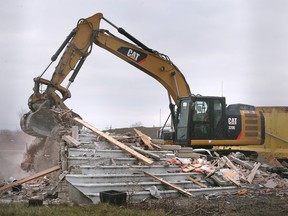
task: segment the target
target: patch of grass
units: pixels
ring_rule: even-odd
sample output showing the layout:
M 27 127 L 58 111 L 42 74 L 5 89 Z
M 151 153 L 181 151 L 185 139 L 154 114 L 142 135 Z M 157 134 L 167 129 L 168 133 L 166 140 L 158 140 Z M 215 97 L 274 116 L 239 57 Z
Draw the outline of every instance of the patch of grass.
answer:
M 69 206 L 64 204 L 58 205 L 52 205 L 36 207 L 32 207 L 27 204 L 0 204 L 0 216 L 39 216 L 43 215 L 76 216 L 118 216 L 165 216 L 164 211 L 160 210 L 154 211 L 156 210 L 149 210 L 131 209 L 124 207 L 112 206 L 107 204 L 103 204 L 80 206 Z

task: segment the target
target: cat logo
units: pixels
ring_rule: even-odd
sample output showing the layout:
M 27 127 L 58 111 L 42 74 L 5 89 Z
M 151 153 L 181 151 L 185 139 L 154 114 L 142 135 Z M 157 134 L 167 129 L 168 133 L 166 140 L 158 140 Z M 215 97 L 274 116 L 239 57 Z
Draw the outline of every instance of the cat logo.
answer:
M 137 61 L 137 60 L 140 55 L 140 54 L 135 51 L 131 49 L 129 49 L 127 53 L 127 56 L 136 61 Z
M 128 57 L 134 61 L 138 63 L 141 63 L 146 59 L 147 55 L 147 54 L 141 52 L 133 49 L 131 48 L 125 47 L 121 47 L 116 51 L 118 51 L 122 54 Z
M 228 118 L 228 125 L 237 125 L 237 118 Z
M 235 130 L 236 128 L 237 122 L 237 118 L 228 118 L 228 129 L 231 130 Z

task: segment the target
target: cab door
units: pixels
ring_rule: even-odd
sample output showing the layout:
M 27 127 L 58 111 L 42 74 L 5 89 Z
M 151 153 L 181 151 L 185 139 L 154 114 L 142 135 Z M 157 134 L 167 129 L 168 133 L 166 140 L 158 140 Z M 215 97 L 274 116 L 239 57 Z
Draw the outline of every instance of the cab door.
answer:
M 191 121 L 192 119 L 191 130 L 191 139 L 210 139 L 211 137 L 211 128 L 212 130 L 211 123 L 211 118 L 212 116 L 210 106 L 210 101 L 208 100 L 202 99 L 198 99 L 194 101 L 193 100 L 191 114 L 192 114 Z
M 191 110 L 191 100 L 189 99 L 183 99 L 180 103 L 178 108 L 177 111 L 176 130 L 176 143 L 179 144 L 183 144 L 185 145 L 190 144 L 189 129 L 190 125 L 189 122 Z
M 212 140 L 216 139 L 220 139 L 224 138 L 224 128 L 225 102 L 225 98 L 219 97 L 199 97 L 194 99 L 191 108 L 191 126 L 190 135 L 191 139 L 199 139 L 203 140 L 208 139 Z

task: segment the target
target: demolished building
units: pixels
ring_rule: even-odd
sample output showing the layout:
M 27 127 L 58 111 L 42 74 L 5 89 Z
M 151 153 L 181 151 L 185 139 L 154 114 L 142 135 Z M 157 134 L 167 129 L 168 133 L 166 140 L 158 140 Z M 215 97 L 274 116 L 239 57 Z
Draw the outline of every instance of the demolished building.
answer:
M 22 184 L 24 189 L 31 192 L 30 196 L 26 196 L 26 200 L 32 200 L 36 198 L 44 201 L 54 199 L 65 202 L 71 202 L 82 204 L 105 202 L 114 202 L 118 198 L 118 204 L 123 204 L 127 202 L 139 202 L 149 199 L 173 198 L 173 197 L 231 193 L 232 192 L 245 194 L 249 190 L 259 190 L 276 189 L 286 191 L 288 186 L 287 179 L 287 167 L 271 166 L 265 158 L 258 156 L 257 152 L 251 151 L 246 155 L 237 150 L 231 151 L 219 150 L 194 149 L 190 147 L 182 147 L 178 145 L 165 145 L 158 140 L 152 140 L 140 131 L 136 129 L 134 135 L 130 133 L 129 136 L 111 134 L 100 131 L 88 123 L 80 119 L 75 119 L 79 124 L 70 128 L 58 128 L 53 131 L 50 137 L 47 137 L 42 153 L 36 158 L 34 168 L 36 174 L 14 182 L 0 188 L 2 199 L 9 199 L 10 194 L 4 192 L 15 186 Z

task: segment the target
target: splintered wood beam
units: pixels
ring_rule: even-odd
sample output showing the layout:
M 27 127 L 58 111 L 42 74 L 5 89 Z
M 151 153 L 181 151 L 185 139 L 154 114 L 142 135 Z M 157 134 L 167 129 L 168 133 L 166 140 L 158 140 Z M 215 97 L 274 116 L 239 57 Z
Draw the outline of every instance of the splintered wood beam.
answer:
M 141 132 L 141 131 L 135 128 L 134 129 L 134 130 L 136 133 L 141 139 L 146 146 L 148 146 L 148 148 L 153 150 L 154 148 L 161 149 L 161 147 L 152 143 L 149 137 Z
M 148 146 L 148 148 L 153 150 L 154 148 L 151 144 L 151 142 L 149 138 L 147 137 L 149 136 L 146 136 L 140 131 L 135 128 L 134 129 L 134 130 L 136 133 L 141 139 L 146 146 Z
M 108 141 L 117 146 L 122 150 L 132 155 L 145 163 L 149 165 L 151 165 L 154 161 L 148 158 L 134 150 L 130 148 L 124 144 L 115 139 L 114 138 L 107 135 L 101 131 L 97 129 L 88 123 L 77 117 L 75 117 L 74 120 L 81 124 L 95 133 L 100 136 L 104 138 Z
M 231 155 L 229 155 L 228 158 L 229 158 L 236 163 L 246 168 L 247 169 L 252 170 L 253 168 L 253 166 L 248 163 L 247 162 L 235 157 Z
M 227 156 L 223 156 L 224 160 L 225 160 L 228 167 L 236 171 L 236 172 L 240 172 L 240 170 L 229 160 Z
M 156 180 L 157 181 L 161 182 L 163 184 L 176 190 L 182 194 L 189 197 L 193 195 L 192 194 L 175 185 L 170 183 L 147 172 L 143 171 L 144 174 Z
M 189 176 L 186 177 L 186 178 L 196 184 L 202 187 L 203 187 L 207 188 L 208 186 L 204 184 Z
M 225 176 L 226 178 L 239 187 L 241 187 L 241 184 L 237 181 L 231 177 L 229 176 Z
M 154 148 L 151 144 L 151 142 L 149 138 L 147 137 L 149 136 L 146 136 L 140 131 L 135 128 L 134 129 L 134 130 L 136 133 L 141 139 L 146 146 L 148 146 L 149 149 L 154 149 Z
M 262 163 L 258 162 L 251 171 L 252 172 L 248 175 L 247 180 L 247 181 L 251 184 L 255 176 L 257 171 L 261 165 L 261 164 Z
M 40 172 L 24 178 L 17 180 L 14 182 L 10 184 L 2 186 L 1 188 L 0 186 L 0 191 L 2 191 L 22 184 L 35 179 L 46 175 L 53 172 L 57 171 L 61 168 L 60 167 L 59 165 L 53 167 Z

